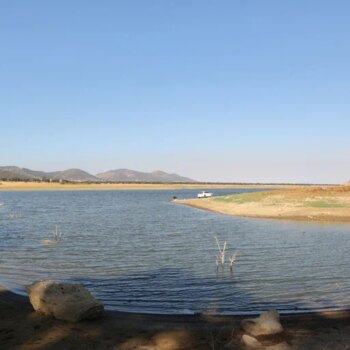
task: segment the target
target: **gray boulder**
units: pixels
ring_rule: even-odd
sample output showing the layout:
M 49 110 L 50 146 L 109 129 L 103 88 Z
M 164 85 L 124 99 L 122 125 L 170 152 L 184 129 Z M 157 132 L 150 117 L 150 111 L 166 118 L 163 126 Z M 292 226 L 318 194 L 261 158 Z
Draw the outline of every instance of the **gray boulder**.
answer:
M 279 316 L 278 312 L 274 309 L 270 310 L 270 311 L 263 313 L 258 317 L 254 319 L 246 319 L 242 321 L 241 325 L 244 331 L 248 334 L 254 337 L 261 335 L 269 335 L 279 333 L 283 331 L 283 328 L 280 322 Z
M 103 316 L 104 310 L 103 304 L 96 300 L 83 286 L 76 284 L 59 283 L 49 280 L 35 282 L 26 287 L 30 301 L 35 311 L 43 314 L 47 316 L 52 316 L 58 319 L 73 322 L 77 322 L 82 320 L 99 318 Z

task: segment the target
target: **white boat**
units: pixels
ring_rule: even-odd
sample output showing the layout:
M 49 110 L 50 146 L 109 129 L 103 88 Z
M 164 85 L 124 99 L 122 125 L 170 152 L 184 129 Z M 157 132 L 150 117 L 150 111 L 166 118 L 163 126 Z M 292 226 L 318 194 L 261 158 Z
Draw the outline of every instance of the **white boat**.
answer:
M 207 198 L 212 196 L 214 194 L 209 192 L 203 191 L 202 191 L 196 195 L 198 196 L 196 197 L 201 198 Z

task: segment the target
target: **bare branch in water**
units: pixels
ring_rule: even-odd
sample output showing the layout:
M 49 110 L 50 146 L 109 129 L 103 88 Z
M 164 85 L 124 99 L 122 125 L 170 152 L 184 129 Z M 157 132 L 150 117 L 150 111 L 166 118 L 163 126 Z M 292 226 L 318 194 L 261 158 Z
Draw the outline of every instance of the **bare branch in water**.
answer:
M 233 265 L 236 259 L 238 252 L 239 251 L 235 251 L 233 255 L 229 258 L 230 262 L 230 267 L 232 270 L 233 266 Z
M 53 233 L 54 238 L 51 240 L 43 240 L 40 242 L 44 245 L 51 245 L 59 243 L 62 239 L 63 238 L 63 234 L 58 230 L 58 226 L 56 224 L 55 226 L 55 231 Z
M 54 238 L 55 241 L 58 242 L 62 240 L 63 236 L 63 235 L 59 230 L 58 232 L 58 227 L 59 226 L 55 225 Z
M 221 265 L 224 266 L 225 262 L 225 252 L 227 244 L 226 240 L 223 247 L 222 250 L 219 242 L 216 236 L 215 237 L 216 241 L 220 254 Z

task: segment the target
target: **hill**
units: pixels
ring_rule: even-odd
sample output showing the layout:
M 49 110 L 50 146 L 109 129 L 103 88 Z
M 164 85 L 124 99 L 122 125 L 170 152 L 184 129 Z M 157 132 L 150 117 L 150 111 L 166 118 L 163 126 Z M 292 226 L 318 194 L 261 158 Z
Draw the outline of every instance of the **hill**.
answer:
M 47 173 L 49 176 L 49 178 L 56 179 L 61 179 L 71 181 L 80 181 L 78 182 L 85 181 L 89 181 L 96 182 L 101 181 L 100 179 L 80 169 L 67 169 L 69 170 L 59 171 Z
M 153 182 L 176 183 L 193 183 L 197 181 L 175 174 L 171 174 L 161 171 L 157 171 L 149 173 L 136 171 L 127 169 L 122 169 L 114 170 L 98 174 L 95 176 L 80 169 L 70 169 L 62 171 L 48 172 L 31 170 L 26 168 L 22 168 L 15 166 L 2 166 L 0 169 L 0 180 L 21 180 L 28 181 L 49 179 L 56 180 L 63 180 L 75 182 Z
M 95 175 L 99 178 L 105 181 L 122 182 L 183 182 L 187 182 L 191 183 L 196 182 L 195 180 L 188 178 L 175 174 L 169 174 L 165 172 L 159 171 L 155 171 L 150 173 L 142 172 L 126 169 L 116 169 L 118 170 L 113 170 L 102 173 Z
M 86 181 L 102 181 L 91 174 L 79 169 L 70 169 L 63 171 L 50 172 L 38 171 L 28 169 L 24 168 L 20 168 L 15 166 L 4 166 L 0 168 L 0 179 L 9 180 L 36 180 L 51 179 L 56 180 L 79 181 L 79 182 Z
M 29 169 L 16 167 L 17 166 L 2 166 L 4 167 L 0 167 L 0 179 L 13 179 L 28 180 L 41 179 L 47 177 L 47 173 L 40 171 L 34 171 Z

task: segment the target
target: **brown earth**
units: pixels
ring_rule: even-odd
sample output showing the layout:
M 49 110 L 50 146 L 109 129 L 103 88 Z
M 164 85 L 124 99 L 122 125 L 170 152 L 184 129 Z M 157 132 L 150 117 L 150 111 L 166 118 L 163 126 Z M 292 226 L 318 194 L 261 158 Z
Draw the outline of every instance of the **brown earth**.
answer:
M 68 323 L 39 315 L 32 310 L 27 298 L 15 295 L 1 288 L 0 293 L 0 350 L 67 350 L 99 349 L 108 350 L 204 350 L 232 349 L 242 350 L 247 348 L 241 342 L 242 332 L 240 328 L 241 316 L 215 316 L 205 315 L 183 316 L 151 315 L 114 312 L 107 312 L 104 319 L 93 321 L 77 323 Z M 279 335 L 259 337 L 260 341 L 266 346 L 261 349 L 278 349 L 278 343 L 287 342 L 291 349 L 306 350 L 341 350 L 350 349 L 350 312 L 330 312 L 313 314 L 282 316 L 281 321 L 285 331 Z

